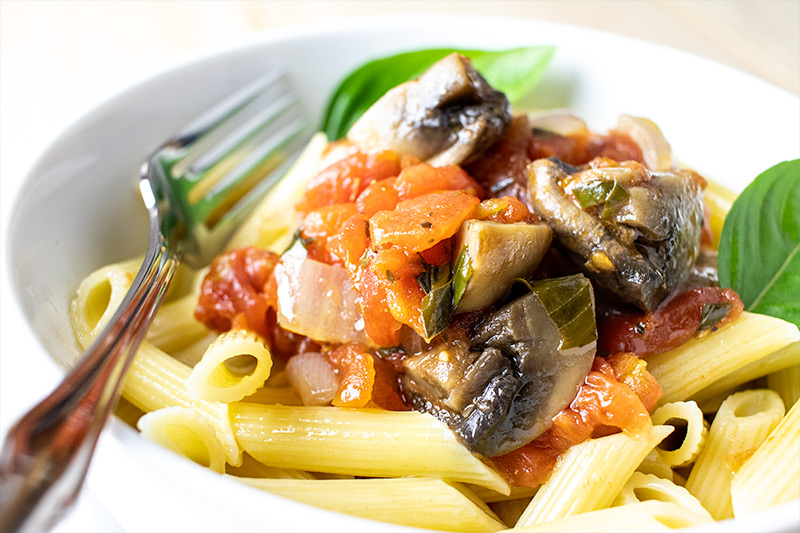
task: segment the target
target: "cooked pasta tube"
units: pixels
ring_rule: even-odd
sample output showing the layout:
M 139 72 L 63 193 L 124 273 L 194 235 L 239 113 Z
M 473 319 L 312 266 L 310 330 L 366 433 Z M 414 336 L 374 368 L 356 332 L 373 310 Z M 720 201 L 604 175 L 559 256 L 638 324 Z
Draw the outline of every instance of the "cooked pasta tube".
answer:
M 793 342 L 758 360 L 748 364 L 720 379 L 693 395 L 698 402 L 702 402 L 711 397 L 724 392 L 733 390 L 755 379 L 795 366 L 800 365 L 800 342 Z
M 622 506 L 634 503 L 654 500 L 673 503 L 695 514 L 703 516 L 710 522 L 714 519 L 697 499 L 683 487 L 677 485 L 671 481 L 649 474 L 634 472 L 616 497 L 612 505 L 617 506 Z
M 796 402 L 789 411 L 747 462 L 742 467 L 731 484 L 731 496 L 734 515 L 738 517 L 759 511 L 800 498 L 800 419 L 800 402 Z
M 316 479 L 314 475 L 308 472 L 292 469 L 286 469 L 265 465 L 248 454 L 244 453 L 242 464 L 236 467 L 230 465 L 226 465 L 225 472 L 233 476 L 247 478 L 297 479 L 307 479 L 311 480 Z
M 168 352 L 175 359 L 192 368 L 199 362 L 212 342 L 217 339 L 219 334 L 209 330 L 203 337 L 193 343 L 181 348 L 174 352 Z
M 493 532 L 504 528 L 492 511 L 466 488 L 450 484 L 438 479 L 415 478 L 335 480 L 320 480 L 312 481 L 290 480 L 254 479 L 243 478 L 242 481 L 250 485 L 293 500 L 299 501 L 327 509 L 376 520 L 415 527 L 461 532 Z
M 672 350 L 650 357 L 647 366 L 648 370 L 656 379 L 664 390 L 659 404 L 685 400 L 706 387 L 748 364 L 761 360 L 785 346 L 800 339 L 800 332 L 795 325 L 777 318 L 747 312 L 743 312 L 737 320 L 715 332 L 707 335 L 700 339 L 695 338 Z
M 487 488 L 479 486 L 468 486 L 479 498 L 485 502 L 490 503 L 515 499 L 529 498 L 533 496 L 538 489 L 538 487 L 533 487 L 511 486 L 509 494 L 503 494 Z
M 194 310 L 197 305 L 198 296 L 195 292 L 162 305 L 155 317 L 147 333 L 146 339 L 161 350 L 172 353 L 188 346 L 204 337 L 209 331 L 205 325 L 194 317 Z
M 606 507 L 610 504 L 645 456 L 672 431 L 672 427 L 656 426 L 638 435 L 632 436 L 622 433 L 589 440 L 568 449 L 558 462 L 549 480 L 542 485 L 519 520 L 516 527 L 527 527 Z
M 800 397 L 800 365 L 796 365 L 771 374 L 767 375 L 767 385 L 771 390 L 775 390 L 781 397 L 786 407 L 790 408 L 797 402 Z
M 674 473 L 671 465 L 666 462 L 656 447 L 648 453 L 637 468 L 637 472 L 654 475 L 658 477 L 672 481 L 674 481 Z
M 252 456 L 268 465 L 314 471 L 377 477 L 414 476 L 438 477 L 450 481 L 459 481 L 487 487 L 503 493 L 509 493 L 509 487 L 504 479 L 461 445 L 447 426 L 430 415 L 412 411 L 396 412 L 373 409 L 353 409 L 326 407 L 289 407 L 237 402 L 230 405 L 232 421 L 238 442 Z
M 686 484 L 686 488 L 697 498 L 716 520 L 733 517 L 731 502 L 731 481 L 741 466 L 761 444 L 784 415 L 784 408 L 780 397 L 773 391 L 761 389 L 743 391 L 732 395 L 722 404 L 711 426 L 705 446 L 698 458 Z
M 208 348 L 202 358 L 192 370 L 186 381 L 186 388 L 189 393 L 202 400 L 228 402 L 239 400 L 259 389 L 269 376 L 272 365 L 271 355 L 263 340 L 255 333 L 241 329 L 233 329 L 221 334 Z
M 244 402 L 253 403 L 272 404 L 298 406 L 303 404 L 292 386 L 278 387 L 272 387 L 264 386 L 243 399 Z
M 571 532 L 578 531 L 586 533 L 595 532 L 629 532 L 633 533 L 665 531 L 686 527 L 701 526 L 710 522 L 705 515 L 697 515 L 674 503 L 651 500 L 627 505 L 614 507 L 578 514 L 533 526 L 519 527 L 512 530 L 516 533 L 539 532 Z
M 228 462 L 233 465 L 240 465 L 242 460 L 241 450 L 237 444 L 229 417 L 229 409 L 227 404 L 199 400 L 190 395 L 186 389 L 185 382 L 191 372 L 190 368 L 145 341 L 141 346 L 126 376 L 123 386 L 123 397 L 143 411 L 148 412 L 167 407 L 191 407 L 208 418 L 209 422 L 214 428 L 223 447 Z
M 230 250 L 244 246 L 253 245 L 279 253 L 283 252 L 290 241 L 297 225 L 296 215 L 293 209 L 287 207 L 292 206 L 300 200 L 305 191 L 306 185 L 319 169 L 320 161 L 328 145 L 327 138 L 323 132 L 318 132 L 312 138 L 292 167 L 270 193 L 266 196 L 234 234 L 226 248 Z
M 143 436 L 191 460 L 200 465 L 220 473 L 224 473 L 226 460 L 223 448 L 214 428 L 209 422 L 207 417 L 188 407 L 167 407 L 144 414 L 138 421 L 137 427 Z
M 657 451 L 671 467 L 678 468 L 684 467 L 692 463 L 702 450 L 708 430 L 702 412 L 695 401 L 688 402 L 674 402 L 663 405 L 652 414 L 652 421 L 654 425 L 670 425 L 676 429 L 656 447 Z
M 81 281 L 78 287 L 75 298 L 70 306 L 70 316 L 72 327 L 81 348 L 86 349 L 102 331 L 109 322 L 124 298 L 141 264 L 140 260 L 136 259 L 103 267 L 93 272 Z

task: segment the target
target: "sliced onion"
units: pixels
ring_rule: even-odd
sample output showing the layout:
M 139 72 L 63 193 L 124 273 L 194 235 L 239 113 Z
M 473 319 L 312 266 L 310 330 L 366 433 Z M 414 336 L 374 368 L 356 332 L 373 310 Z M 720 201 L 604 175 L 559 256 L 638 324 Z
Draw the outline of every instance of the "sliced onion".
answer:
M 275 269 L 274 273 L 277 284 L 278 310 L 278 322 L 281 327 L 292 332 L 307 336 L 316 341 L 341 343 L 358 342 L 365 344 L 372 344 L 364 331 L 364 320 L 356 304 L 357 294 L 345 268 L 330 265 L 307 258 L 296 249 L 303 251 L 301 247 L 296 247 L 284 254 Z
M 333 369 L 323 354 L 316 352 L 309 352 L 296 355 L 290 358 L 286 367 L 288 378 L 304 405 L 330 405 L 339 385 L 338 379 Z
M 619 119 L 617 130 L 629 136 L 642 150 L 644 161 L 649 169 L 659 171 L 666 171 L 673 167 L 672 161 L 671 148 L 660 129 L 652 120 L 623 114 Z
M 564 136 L 573 135 L 588 135 L 589 131 L 585 122 L 573 114 L 568 110 L 560 109 L 538 112 L 532 112 L 528 114 L 529 123 L 532 128 L 543 130 Z

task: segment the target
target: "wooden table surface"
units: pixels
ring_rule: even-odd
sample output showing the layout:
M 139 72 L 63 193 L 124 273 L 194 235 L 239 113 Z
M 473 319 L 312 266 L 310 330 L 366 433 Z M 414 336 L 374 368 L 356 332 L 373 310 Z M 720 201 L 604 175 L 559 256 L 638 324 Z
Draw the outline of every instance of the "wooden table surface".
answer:
M 271 28 L 282 28 L 307 22 L 354 16 L 400 13 L 453 13 L 488 14 L 562 22 L 605 30 L 671 46 L 719 61 L 764 79 L 796 95 L 800 93 L 800 0 L 756 1 L 576 1 L 440 1 L 234 1 L 86 1 L 0 0 L 0 231 L 6 235 L 10 206 L 25 168 L 66 121 L 115 89 L 187 54 Z M 77 509 L 57 531 L 119 531 L 98 498 L 89 491 L 84 491 Z M 12 331 L 21 321 L 10 304 L 3 305 L 2 334 Z M 11 409 L 0 403 L 0 428 L 8 427 Z M 14 374 L 5 365 L 0 380 L 12 379 Z M 3 249 L 1 270 L 5 282 L 5 253 Z M 11 295 L 4 291 L 2 303 L 7 304 Z

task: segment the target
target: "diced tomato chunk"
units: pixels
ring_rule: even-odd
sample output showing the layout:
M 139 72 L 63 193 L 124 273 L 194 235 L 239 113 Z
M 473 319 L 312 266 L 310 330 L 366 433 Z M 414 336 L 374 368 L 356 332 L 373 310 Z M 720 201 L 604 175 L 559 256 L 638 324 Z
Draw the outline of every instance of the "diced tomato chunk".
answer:
M 419 254 L 426 263 L 436 266 L 440 266 L 452 260 L 452 239 L 446 239 L 441 241 L 429 249 L 419 252 Z
M 351 275 L 354 279 L 360 265 L 360 260 L 369 246 L 368 223 L 367 218 L 360 214 L 357 214 L 348 219 L 341 227 L 337 233 L 327 239 L 326 248 L 327 252 L 335 257 L 347 268 Z
M 386 286 L 380 282 L 379 276 L 370 268 L 361 269 L 360 279 L 357 285 L 359 292 L 359 306 L 365 322 L 365 332 L 378 346 L 396 346 L 399 342 L 399 334 L 402 324 L 395 319 L 387 306 Z
M 393 185 L 400 201 L 418 197 L 429 193 L 448 190 L 462 190 L 476 196 L 483 197 L 483 191 L 479 184 L 458 166 L 453 165 L 434 167 L 424 162 L 404 169 L 395 181 Z
M 364 214 L 368 218 L 379 211 L 386 210 L 391 210 L 395 208 L 398 202 L 398 194 L 394 187 L 395 178 L 391 178 L 372 182 L 358 197 L 356 201 L 356 205 L 360 213 Z
M 308 258 L 331 264 L 339 264 L 339 258 L 329 253 L 327 246 L 328 239 L 339 231 L 350 218 L 358 214 L 355 204 L 351 203 L 344 203 L 322 207 L 309 212 L 303 219 L 301 236 L 307 241 Z
M 471 217 L 479 202 L 477 197 L 461 191 L 444 191 L 429 194 L 401 202 L 394 211 L 381 211 L 372 216 L 369 221 L 373 248 L 380 248 L 389 245 L 399 246 L 410 252 L 417 252 L 430 248 L 440 241 L 454 235 L 463 221 Z
M 238 249 L 219 255 L 213 260 L 201 286 L 200 294 L 194 316 L 210 328 L 220 332 L 229 330 L 233 325 L 253 331 L 268 339 L 270 332 L 267 322 L 267 309 L 274 303 L 270 299 L 265 287 L 279 258 L 278 254 L 252 247 Z
M 358 196 L 368 185 L 374 181 L 396 176 L 400 173 L 400 157 L 392 151 L 367 154 L 358 151 L 330 165 L 313 178 L 309 184 L 304 196 L 295 208 L 300 212 L 308 212 L 321 207 L 341 203 L 354 203 Z
M 705 331 L 709 332 L 736 320 L 743 310 L 743 304 L 737 294 L 731 289 L 724 289 L 716 287 L 702 287 L 688 290 L 679 294 L 651 313 L 610 314 L 598 320 L 599 346 L 608 353 L 631 352 L 641 357 L 646 357 L 670 350 L 686 342 L 698 333 L 702 322 L 703 310 L 706 305 L 716 305 L 729 306 L 727 313 L 721 320 Z
M 375 370 L 372 356 L 365 347 L 357 343 L 349 343 L 338 346 L 325 355 L 338 374 L 339 378 L 339 385 L 332 402 L 333 406 L 346 407 L 364 407 L 371 399 L 373 386 L 375 382 Z
M 490 198 L 482 201 L 479 205 L 473 217 L 482 220 L 488 220 L 503 223 L 528 222 L 532 220 L 538 220 L 538 216 L 532 215 L 527 206 L 514 196 L 505 196 L 501 198 Z

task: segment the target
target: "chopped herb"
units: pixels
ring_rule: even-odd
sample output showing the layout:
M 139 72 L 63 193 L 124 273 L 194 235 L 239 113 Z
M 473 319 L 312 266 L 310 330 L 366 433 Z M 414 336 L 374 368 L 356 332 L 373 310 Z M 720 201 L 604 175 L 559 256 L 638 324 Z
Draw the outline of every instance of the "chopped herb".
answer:
M 429 229 L 433 227 L 433 224 L 429 221 L 425 221 L 421 223 L 421 227 L 427 229 Z
M 729 311 L 732 307 L 732 303 L 728 302 L 722 303 L 707 303 L 702 306 L 702 315 L 699 331 L 703 331 L 713 327 L 726 317 Z
M 602 218 L 606 220 L 610 218 L 619 207 L 629 198 L 629 194 L 621 184 L 616 180 L 592 180 L 574 187 L 572 192 L 583 209 L 604 204 L 602 214 Z
M 392 272 L 388 269 L 387 268 L 385 273 L 387 278 L 390 282 L 395 283 L 396 280 Z
M 463 296 L 467 285 L 473 274 L 473 269 L 471 257 L 467 253 L 467 248 L 465 244 L 459 254 L 453 274 L 453 304 L 455 308 Z
M 445 329 L 449 324 L 453 309 L 453 286 L 451 280 L 450 263 L 440 266 L 426 265 L 426 271 L 416 278 L 425 293 L 422 302 L 422 314 L 425 331 L 425 339 L 427 343 L 434 337 Z

